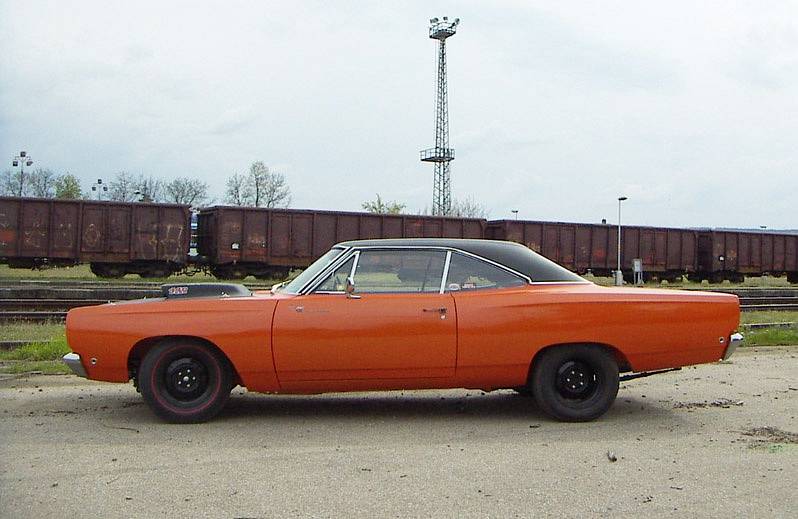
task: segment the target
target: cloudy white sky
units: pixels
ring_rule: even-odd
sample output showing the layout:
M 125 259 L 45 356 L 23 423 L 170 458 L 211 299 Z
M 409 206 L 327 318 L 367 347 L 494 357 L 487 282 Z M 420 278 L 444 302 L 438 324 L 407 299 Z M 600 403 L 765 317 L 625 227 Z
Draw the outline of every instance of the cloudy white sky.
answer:
M 411 212 L 431 205 L 432 166 L 418 161 L 418 150 L 433 146 L 436 43 L 426 37 L 429 17 L 447 15 L 462 19 L 457 35 L 449 40 L 451 142 L 458 156 L 451 166 L 454 197 L 472 196 L 489 208 L 491 218 L 511 217 L 510 209 L 519 209 L 519 218 L 592 222 L 617 219 L 617 196 L 626 195 L 624 222 L 651 225 L 798 228 L 798 2 L 344 2 L 269 2 L 0 1 L 0 159 L 7 163 L 20 148 L 30 152 L 38 165 L 77 174 L 86 184 L 121 170 L 169 178 L 189 175 L 206 180 L 221 199 L 225 178 L 259 159 L 287 177 L 293 192 L 293 207 L 354 210 L 376 194 L 405 203 Z

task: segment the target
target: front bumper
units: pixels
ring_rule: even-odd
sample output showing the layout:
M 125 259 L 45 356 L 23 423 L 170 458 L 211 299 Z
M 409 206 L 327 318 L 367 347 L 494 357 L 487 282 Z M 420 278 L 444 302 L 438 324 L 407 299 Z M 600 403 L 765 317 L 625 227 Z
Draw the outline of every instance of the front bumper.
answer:
M 723 356 L 723 360 L 728 360 L 734 352 L 742 343 L 744 338 L 742 334 L 738 333 L 733 333 L 730 337 L 729 343 Z
M 87 378 L 87 373 L 81 361 L 80 355 L 76 353 L 69 353 L 64 356 L 63 360 L 68 367 L 77 375 L 84 378 Z

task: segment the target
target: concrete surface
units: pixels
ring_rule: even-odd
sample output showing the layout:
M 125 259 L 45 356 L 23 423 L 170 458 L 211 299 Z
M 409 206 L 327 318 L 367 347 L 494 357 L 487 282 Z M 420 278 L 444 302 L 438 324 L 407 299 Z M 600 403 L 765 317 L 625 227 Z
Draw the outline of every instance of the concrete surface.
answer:
M 161 424 L 150 412 L 132 386 L 91 382 L 69 376 L 7 378 L 0 382 L 0 517 L 584 517 L 588 516 L 798 517 L 798 375 L 798 348 L 745 349 L 729 361 L 623 383 L 616 405 L 600 421 L 583 424 L 559 424 L 542 415 L 528 399 L 507 391 L 488 393 L 465 390 L 305 396 L 250 395 L 237 388 L 227 409 L 214 422 L 198 425 Z

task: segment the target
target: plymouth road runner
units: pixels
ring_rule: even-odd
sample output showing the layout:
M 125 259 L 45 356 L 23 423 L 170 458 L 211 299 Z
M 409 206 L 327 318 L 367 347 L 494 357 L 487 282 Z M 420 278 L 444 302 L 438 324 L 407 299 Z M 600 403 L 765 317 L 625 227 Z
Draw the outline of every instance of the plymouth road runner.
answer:
M 511 389 L 532 396 L 542 410 L 558 420 L 589 421 L 607 412 L 616 397 L 620 379 L 647 375 L 663 370 L 728 358 L 743 338 L 734 332 L 739 324 L 739 302 L 735 295 L 656 289 L 601 287 L 587 281 L 521 245 L 501 241 L 442 239 L 387 239 L 339 243 L 289 283 L 266 292 L 252 292 L 240 285 L 218 284 L 164 285 L 163 297 L 72 309 L 67 316 L 67 339 L 72 351 L 64 360 L 79 375 L 96 380 L 134 383 L 156 415 L 170 422 L 201 422 L 219 414 L 237 384 L 256 392 L 306 394 L 345 391 L 450 388 Z

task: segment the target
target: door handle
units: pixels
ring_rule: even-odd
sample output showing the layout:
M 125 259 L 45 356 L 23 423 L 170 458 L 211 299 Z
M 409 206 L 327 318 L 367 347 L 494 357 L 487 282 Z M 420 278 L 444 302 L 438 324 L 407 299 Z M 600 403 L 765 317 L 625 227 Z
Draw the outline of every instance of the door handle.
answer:
M 441 319 L 445 319 L 446 317 L 447 308 L 445 307 L 440 307 L 436 308 L 423 308 L 423 312 L 427 312 L 432 313 L 432 312 L 439 313 Z

